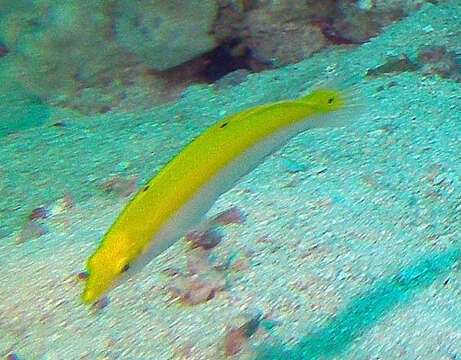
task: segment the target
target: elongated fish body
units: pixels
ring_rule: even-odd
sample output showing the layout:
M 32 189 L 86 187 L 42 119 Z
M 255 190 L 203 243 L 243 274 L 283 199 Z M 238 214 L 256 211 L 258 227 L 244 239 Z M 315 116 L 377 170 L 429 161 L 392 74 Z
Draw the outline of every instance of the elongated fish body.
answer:
M 260 106 L 232 115 L 212 126 L 190 143 L 146 184 L 125 208 L 105 235 L 99 247 L 88 260 L 87 265 L 88 276 L 82 298 L 85 303 L 91 303 L 97 300 L 128 275 L 138 269 L 164 251 L 196 226 L 220 195 L 232 188 L 241 177 L 251 171 L 268 155 L 274 152 L 295 135 L 307 129 L 342 125 L 350 103 L 346 93 L 335 90 L 317 90 L 297 100 L 286 101 Z

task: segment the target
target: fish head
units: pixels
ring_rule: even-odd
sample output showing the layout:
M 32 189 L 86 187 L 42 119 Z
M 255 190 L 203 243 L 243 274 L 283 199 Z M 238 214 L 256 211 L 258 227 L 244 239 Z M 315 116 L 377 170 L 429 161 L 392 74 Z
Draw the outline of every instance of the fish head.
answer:
M 101 245 L 87 261 L 87 267 L 88 277 L 86 281 L 84 291 L 82 297 L 83 302 L 89 304 L 93 303 L 98 300 L 110 290 L 121 282 L 121 278 L 127 274 L 130 267 L 130 263 L 136 256 L 137 251 L 133 251 L 133 243 L 125 233 L 113 233 L 109 232 L 105 237 Z
M 346 102 L 345 93 L 340 91 L 335 90 L 319 89 L 298 100 L 301 102 L 314 107 L 321 112 L 328 112 L 337 110 L 343 107 L 347 101 Z

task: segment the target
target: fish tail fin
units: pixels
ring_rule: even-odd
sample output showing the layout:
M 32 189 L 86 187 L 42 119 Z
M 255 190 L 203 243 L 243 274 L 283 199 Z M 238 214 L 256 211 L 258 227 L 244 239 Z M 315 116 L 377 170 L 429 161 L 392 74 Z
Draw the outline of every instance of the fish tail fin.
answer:
M 296 100 L 316 108 L 317 115 L 305 120 L 309 122 L 309 128 L 321 128 L 342 127 L 347 126 L 354 122 L 361 114 L 363 108 L 361 91 L 357 77 L 346 79 L 339 78 L 329 79 L 313 87 L 309 88 L 309 93 Z

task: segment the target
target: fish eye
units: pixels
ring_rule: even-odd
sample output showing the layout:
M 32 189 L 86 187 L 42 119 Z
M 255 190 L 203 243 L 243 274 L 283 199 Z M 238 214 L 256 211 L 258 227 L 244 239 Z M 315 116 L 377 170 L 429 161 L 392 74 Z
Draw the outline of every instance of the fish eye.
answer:
M 335 98 L 330 98 L 327 100 L 328 104 L 329 104 L 333 103 L 334 99 Z
M 129 263 L 128 263 L 122 268 L 121 273 L 122 273 L 126 272 L 130 267 Z

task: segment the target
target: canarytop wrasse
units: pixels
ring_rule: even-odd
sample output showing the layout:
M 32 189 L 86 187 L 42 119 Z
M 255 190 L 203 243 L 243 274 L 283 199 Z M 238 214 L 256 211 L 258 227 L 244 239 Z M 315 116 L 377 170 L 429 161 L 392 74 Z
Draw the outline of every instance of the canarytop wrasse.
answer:
M 212 126 L 191 142 L 150 180 L 137 194 L 121 213 L 105 235 L 99 247 L 87 261 L 88 276 L 82 298 L 85 303 L 91 303 L 96 301 L 112 288 L 161 253 L 194 228 L 220 195 L 232 188 L 239 179 L 260 164 L 266 156 L 277 150 L 292 137 L 308 129 L 348 125 L 354 118 L 358 95 L 355 91 L 350 89 L 339 89 L 335 86 L 320 88 L 298 99 L 268 104 L 252 108 L 230 116 Z

